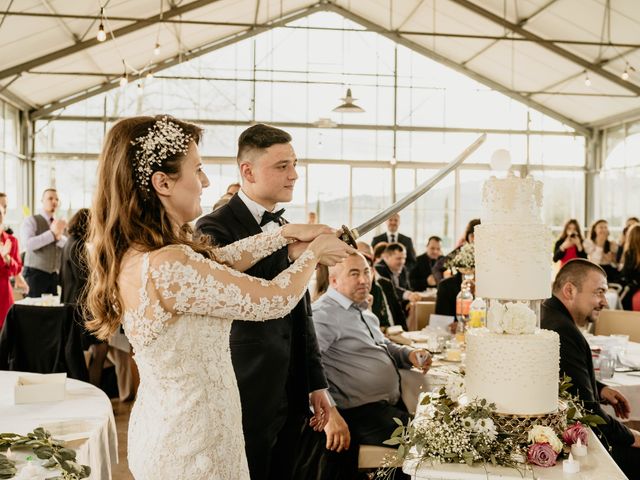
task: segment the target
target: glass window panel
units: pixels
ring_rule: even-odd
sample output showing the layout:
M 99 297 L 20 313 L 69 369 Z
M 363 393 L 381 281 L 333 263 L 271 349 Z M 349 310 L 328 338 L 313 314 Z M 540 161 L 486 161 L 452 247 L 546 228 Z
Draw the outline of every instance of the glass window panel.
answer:
M 418 252 L 424 249 L 423 240 L 415 237 L 416 225 L 416 211 L 415 202 L 405 208 L 401 213 L 401 217 L 399 231 L 405 235 L 411 237 L 414 243 L 414 247 Z M 396 168 L 395 174 L 396 186 L 396 200 L 400 200 L 415 189 L 415 169 Z
M 52 187 L 57 189 L 60 201 L 58 211 L 59 216 L 69 218 L 80 208 L 90 207 L 97 180 L 96 174 L 98 165 L 98 161 L 68 160 L 35 160 L 35 184 L 36 210 L 40 208 L 40 196 L 44 189 Z
M 530 163 L 534 165 L 547 165 L 560 166 L 564 165 L 581 166 L 585 166 L 585 148 L 584 137 L 545 135 L 530 135 Z
M 571 218 L 578 219 L 582 225 L 584 217 L 584 207 L 585 191 L 584 180 L 585 174 L 581 171 L 548 171 L 532 171 L 531 175 L 544 183 L 543 194 L 543 208 L 542 215 L 543 221 L 555 231 L 560 230 L 566 221 Z
M 5 103 L 4 134 L 4 143 L 2 147 L 5 151 L 17 153 L 20 151 L 19 128 L 19 113 L 17 109 Z M 1 104 L 0 109 L 1 111 Z
M 459 194 L 460 204 L 458 207 L 458 213 L 457 231 L 461 235 L 465 232 L 466 226 L 471 219 L 480 218 L 481 214 L 482 188 L 485 181 L 493 175 L 493 172 L 489 170 L 460 170 L 459 175 Z
M 455 186 L 455 178 L 454 173 L 450 173 L 432 189 L 416 201 L 417 214 L 416 233 L 416 239 L 425 239 L 432 235 L 439 235 L 443 240 L 443 250 L 447 252 L 452 249 L 456 242 L 454 223 Z M 434 175 L 437 170 L 417 169 L 417 183 L 420 184 Z
M 353 168 L 352 173 L 353 177 L 352 186 L 353 204 L 352 217 L 352 224 L 354 227 L 364 222 L 383 209 L 387 207 L 391 204 L 391 173 L 389 168 Z M 362 236 L 362 240 L 370 243 L 374 236 L 386 230 L 385 224 L 383 224 L 372 231 Z
M 36 152 L 85 153 L 93 153 L 98 154 L 102 147 L 104 125 L 100 122 L 78 121 L 56 121 L 49 123 L 46 121 L 36 121 Z
M 212 211 L 213 206 L 227 190 L 227 188 L 230 184 L 239 182 L 240 178 L 238 168 L 236 164 L 210 163 L 204 163 L 203 170 L 207 176 L 210 182 L 210 186 L 202 191 L 201 203 L 204 215 Z
M 348 223 L 349 201 L 349 167 L 345 165 L 323 164 L 311 164 L 307 166 L 308 184 L 308 198 L 309 209 L 317 212 L 319 222 L 327 225 L 338 226 Z
M 200 143 L 199 150 L 201 155 L 204 156 L 230 157 L 235 158 L 237 154 L 237 140 L 240 134 L 248 127 L 244 126 L 237 126 L 209 125 L 205 127 L 203 137 Z

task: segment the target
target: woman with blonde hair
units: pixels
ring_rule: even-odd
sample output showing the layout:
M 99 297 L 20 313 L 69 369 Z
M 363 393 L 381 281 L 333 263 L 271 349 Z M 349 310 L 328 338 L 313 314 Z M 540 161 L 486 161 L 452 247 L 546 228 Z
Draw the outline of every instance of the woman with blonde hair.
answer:
M 229 335 L 233 318 L 261 321 L 285 315 L 298 303 L 318 262 L 333 265 L 354 250 L 338 240 L 333 230 L 321 225 L 287 225 L 275 231 L 247 238 L 223 248 L 211 248 L 207 239 L 193 240 L 189 223 L 201 214 L 200 195 L 209 182 L 203 171 L 197 145 L 203 131 L 198 126 L 166 116 L 129 118 L 116 123 L 106 136 L 99 163 L 97 189 L 92 208 L 89 258 L 90 276 L 87 297 L 89 328 L 104 340 L 122 324 L 134 349 L 141 380 L 138 395 L 130 417 L 128 452 L 130 470 L 137 479 L 179 478 L 200 479 L 249 479 L 242 428 L 240 399 L 229 350 Z M 267 255 L 296 241 L 311 242 L 292 265 L 271 281 L 250 277 L 241 273 Z M 324 427 L 325 418 L 316 421 Z

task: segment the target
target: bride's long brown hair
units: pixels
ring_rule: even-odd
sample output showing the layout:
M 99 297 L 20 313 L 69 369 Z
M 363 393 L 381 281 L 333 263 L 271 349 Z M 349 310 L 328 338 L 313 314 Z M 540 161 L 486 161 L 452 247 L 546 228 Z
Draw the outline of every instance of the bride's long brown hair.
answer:
M 186 244 L 208 258 L 212 258 L 212 250 L 206 237 L 196 241 L 192 240 L 192 228 L 188 225 L 181 226 L 179 232 L 172 223 L 165 209 L 151 186 L 147 194 L 136 181 L 134 165 L 138 145 L 132 145 L 133 141 L 149 133 L 157 121 L 165 118 L 178 126 L 197 144 L 202 136 L 201 127 L 164 115 L 154 117 L 143 116 L 124 119 L 114 124 L 106 136 L 99 161 L 97 187 L 92 206 L 89 239 L 89 278 L 86 301 L 86 327 L 99 338 L 106 339 L 119 327 L 124 310 L 117 282 L 122 258 L 130 247 L 142 251 L 151 251 L 173 244 Z M 164 156 L 160 165 L 152 163 L 152 172 L 161 171 L 172 177 L 179 177 L 185 155 L 178 153 Z

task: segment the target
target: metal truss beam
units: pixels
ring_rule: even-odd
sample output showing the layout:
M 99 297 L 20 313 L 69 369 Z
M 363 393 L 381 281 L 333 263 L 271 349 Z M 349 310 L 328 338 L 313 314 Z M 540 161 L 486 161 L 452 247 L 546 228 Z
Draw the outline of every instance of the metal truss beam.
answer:
M 473 12 L 482 17 L 506 28 L 521 36 L 534 42 L 546 49 L 573 63 L 577 64 L 630 91 L 637 95 L 640 95 L 640 86 L 625 80 L 617 75 L 606 70 L 597 63 L 593 63 L 563 48 L 558 45 L 531 32 L 518 25 L 487 10 L 468 0 L 449 0 Z
M 0 71 L 0 80 L 5 78 L 51 62 L 94 46 L 101 43 L 95 38 L 91 38 L 74 44 L 70 46 L 8 68 Z M 172 18 L 203 7 L 221 0 L 196 0 L 176 8 L 170 8 L 164 12 L 152 16 L 145 19 L 138 20 L 131 24 L 120 28 L 113 31 L 113 35 L 118 38 L 131 33 L 135 32 L 159 22 L 162 18 Z

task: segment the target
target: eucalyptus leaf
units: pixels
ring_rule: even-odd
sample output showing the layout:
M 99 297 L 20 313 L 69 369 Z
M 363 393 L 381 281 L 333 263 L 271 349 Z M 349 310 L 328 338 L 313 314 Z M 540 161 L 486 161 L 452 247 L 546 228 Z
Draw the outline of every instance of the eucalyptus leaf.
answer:
M 384 441 L 383 440 L 383 444 L 388 445 L 397 445 L 401 443 L 401 439 L 399 437 L 396 437 L 388 439 Z
M 403 426 L 399 426 L 392 432 L 391 437 L 392 438 L 401 435 L 404 429 L 404 427 Z
M 43 459 L 47 459 L 51 458 L 54 453 L 53 448 L 52 448 L 48 446 L 40 446 L 40 447 L 33 449 L 34 453 L 38 458 Z
M 399 425 L 400 426 L 404 426 L 403 422 L 399 419 L 399 418 L 395 417 L 393 419 L 395 423 Z

